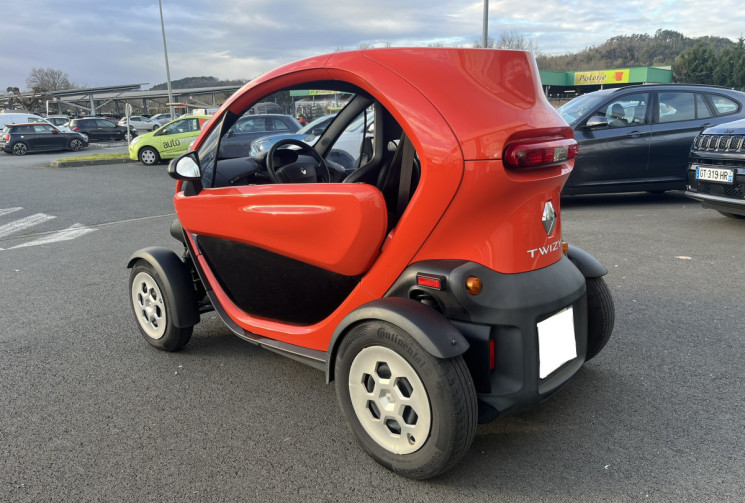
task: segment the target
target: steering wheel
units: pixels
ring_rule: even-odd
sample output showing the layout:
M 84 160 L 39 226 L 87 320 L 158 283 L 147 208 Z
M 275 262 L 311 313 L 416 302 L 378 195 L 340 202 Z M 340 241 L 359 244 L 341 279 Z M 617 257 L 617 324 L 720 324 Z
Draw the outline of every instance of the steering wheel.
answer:
M 318 163 L 312 168 L 315 170 L 316 182 L 329 182 L 331 178 L 329 169 L 323 157 L 310 145 L 302 141 L 288 138 L 277 141 L 269 150 L 266 157 L 266 166 L 270 179 L 275 183 L 293 183 L 291 174 L 293 167 L 304 175 L 307 174 L 303 171 L 307 168 L 300 163 L 292 163 L 275 170 L 275 161 L 274 157 L 277 150 L 288 145 L 298 146 L 303 154 L 311 155 Z M 285 174 L 289 180 L 284 180 L 280 175 Z

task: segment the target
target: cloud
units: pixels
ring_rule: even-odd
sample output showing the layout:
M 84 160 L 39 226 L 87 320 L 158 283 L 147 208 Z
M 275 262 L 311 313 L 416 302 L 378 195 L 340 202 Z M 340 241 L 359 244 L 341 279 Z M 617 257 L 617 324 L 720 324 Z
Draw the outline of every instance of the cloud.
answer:
M 251 78 L 280 65 L 304 57 L 367 45 L 420 46 L 436 43 L 452 46 L 470 46 L 482 37 L 483 1 L 479 0 L 345 0 L 286 1 L 268 0 L 162 0 L 172 79 L 209 74 L 222 79 Z M 53 68 L 65 71 L 73 82 L 90 86 L 145 82 L 152 84 L 166 81 L 158 3 L 153 0 L 133 0 L 126 2 L 35 0 L 33 9 L 15 9 L 13 21 L 3 25 L 3 48 L 23 46 L 24 51 L 1 51 L 0 92 L 9 86 L 25 87 L 25 81 L 33 67 Z M 503 31 L 517 32 L 535 43 L 543 54 L 563 54 L 598 45 L 613 36 L 640 33 L 652 34 L 658 29 L 676 30 L 690 37 L 711 35 L 738 38 L 745 23 L 745 12 L 735 0 L 724 0 L 704 6 L 692 0 L 630 0 L 622 4 L 598 4 L 596 0 L 572 0 L 564 2 L 490 0 L 489 5 L 489 34 L 495 38 Z

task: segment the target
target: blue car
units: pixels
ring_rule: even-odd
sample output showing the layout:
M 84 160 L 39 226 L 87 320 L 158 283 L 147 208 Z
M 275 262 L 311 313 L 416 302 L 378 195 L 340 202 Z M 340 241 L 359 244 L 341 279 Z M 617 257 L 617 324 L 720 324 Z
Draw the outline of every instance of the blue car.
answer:
M 303 141 L 312 145 L 317 138 L 322 134 L 337 114 L 330 114 L 318 118 L 312 121 L 294 133 L 288 133 L 271 135 L 260 138 L 252 142 L 250 151 L 250 155 L 253 156 L 265 150 L 269 150 L 277 141 L 285 139 L 293 139 Z

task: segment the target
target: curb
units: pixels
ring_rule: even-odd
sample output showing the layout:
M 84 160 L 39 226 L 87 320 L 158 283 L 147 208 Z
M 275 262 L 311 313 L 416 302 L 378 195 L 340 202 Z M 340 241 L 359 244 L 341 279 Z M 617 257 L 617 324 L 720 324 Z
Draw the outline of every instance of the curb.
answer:
M 89 160 L 77 160 L 73 159 L 67 160 L 58 160 L 50 162 L 50 168 L 62 168 L 86 166 L 96 165 L 119 164 L 133 163 L 138 162 L 127 158 L 123 159 L 111 159 Z

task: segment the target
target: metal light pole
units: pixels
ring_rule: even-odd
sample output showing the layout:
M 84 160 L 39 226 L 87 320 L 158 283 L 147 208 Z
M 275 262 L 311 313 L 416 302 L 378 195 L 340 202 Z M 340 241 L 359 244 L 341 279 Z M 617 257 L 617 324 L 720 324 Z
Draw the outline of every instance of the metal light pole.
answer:
M 488 0 L 484 0 L 483 22 L 482 43 L 482 48 L 487 48 L 488 38 Z
M 175 116 L 175 111 L 173 103 L 174 103 L 171 85 L 170 71 L 168 61 L 166 40 L 163 17 L 162 6 L 162 1 L 158 0 L 159 2 L 160 17 L 162 33 L 165 60 L 165 64 L 167 76 L 167 85 L 171 118 L 173 119 Z

